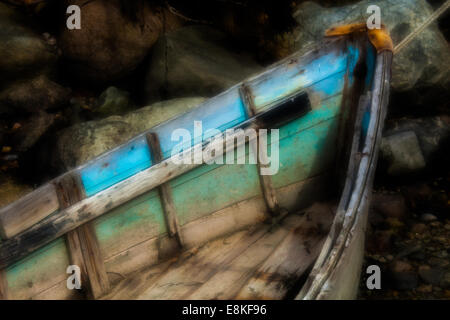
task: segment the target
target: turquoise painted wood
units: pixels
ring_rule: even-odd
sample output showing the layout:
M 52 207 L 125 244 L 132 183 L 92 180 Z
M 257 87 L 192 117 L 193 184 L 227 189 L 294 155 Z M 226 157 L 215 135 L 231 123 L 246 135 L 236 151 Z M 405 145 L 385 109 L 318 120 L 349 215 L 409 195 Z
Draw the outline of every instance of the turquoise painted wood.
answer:
M 172 140 L 172 133 L 177 129 L 183 129 L 188 131 L 191 139 L 187 144 L 183 145 L 182 150 L 186 150 L 192 146 L 208 139 L 213 136 L 208 130 L 215 129 L 222 132 L 243 122 L 248 118 L 246 110 L 237 88 L 234 88 L 226 92 L 205 102 L 197 108 L 175 119 L 160 125 L 154 128 L 154 132 L 158 134 L 164 159 L 169 158 L 174 147 L 182 141 L 176 140 Z M 194 121 L 201 121 L 202 125 L 203 137 L 194 131 Z
M 97 160 L 92 162 L 81 169 L 81 177 L 86 193 L 88 197 L 108 188 L 117 183 L 128 178 L 133 175 L 151 166 L 151 157 L 149 148 L 145 137 L 140 137 L 122 147 L 121 147 Z
M 7 281 L 9 289 L 10 299 L 28 299 L 32 296 L 41 292 L 43 287 L 49 288 L 66 279 L 67 275 L 66 270 L 69 264 L 69 256 L 64 238 L 59 238 L 36 251 L 7 268 L 6 273 Z

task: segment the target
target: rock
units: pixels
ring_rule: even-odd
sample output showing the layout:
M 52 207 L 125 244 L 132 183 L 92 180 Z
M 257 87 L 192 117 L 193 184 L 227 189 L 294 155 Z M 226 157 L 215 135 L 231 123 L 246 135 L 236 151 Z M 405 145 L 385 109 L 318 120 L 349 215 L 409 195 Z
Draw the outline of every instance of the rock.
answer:
M 31 113 L 36 113 L 40 111 L 63 106 L 66 102 L 67 104 L 70 91 L 56 83 L 50 80 L 45 75 L 41 75 L 31 79 L 25 79 L 12 83 L 1 91 L 0 92 L 0 112 L 15 114 L 19 114 L 24 112 Z
M 130 109 L 134 106 L 130 99 L 128 92 L 119 89 L 115 87 L 109 87 L 101 94 L 94 108 L 94 113 L 104 117 L 112 115 L 119 115 L 124 113 L 131 110 Z
M 411 232 L 415 234 L 422 234 L 426 232 L 428 228 L 427 227 L 425 224 L 421 223 L 417 223 L 413 225 L 411 229 Z
M 436 267 L 431 268 L 431 267 L 424 265 L 425 266 L 420 266 L 418 272 L 421 279 L 427 284 L 435 285 L 439 285 L 444 275 L 444 271 L 440 268 Z
M 57 107 L 65 103 L 67 99 L 68 91 L 51 80 L 51 74 L 56 64 L 58 56 L 54 46 L 48 44 L 44 36 L 34 32 L 35 26 L 30 21 L 29 17 L 24 16 L 7 5 L 0 3 L 0 72 L 1 76 L 0 81 L 0 115 L 7 114 L 19 114 L 25 112 L 35 112 Z
M 429 213 L 425 213 L 420 216 L 420 219 L 425 222 L 429 222 L 437 220 L 437 217 L 434 215 Z
M 154 104 L 127 114 L 123 116 L 113 116 L 103 119 L 95 121 L 90 121 L 77 124 L 64 130 L 57 135 L 55 146 L 51 152 L 52 156 L 48 161 L 52 161 L 52 165 L 60 172 L 64 172 L 70 169 L 80 165 L 101 154 L 127 141 L 136 135 L 166 120 L 170 119 L 195 107 L 205 100 L 202 98 L 183 98 L 160 102 Z
M 97 83 L 106 82 L 117 79 L 132 72 L 144 59 L 164 28 L 166 31 L 176 27 L 180 24 L 174 15 L 153 6 L 146 1 L 139 1 L 139 7 L 126 9 L 122 6 L 133 6 L 132 1 L 104 0 L 91 1 L 77 0 L 68 0 L 66 5 L 73 4 L 81 6 L 81 30 L 70 30 L 66 28 L 65 21 L 61 28 L 61 32 L 58 38 L 63 55 L 66 59 L 69 72 L 81 80 Z
M 431 285 L 423 285 L 419 286 L 416 290 L 418 291 L 416 292 L 423 293 L 429 293 L 433 292 L 433 286 Z
M 402 132 L 385 137 L 382 140 L 380 150 L 382 161 L 388 163 L 387 174 L 395 176 L 414 173 L 424 168 L 426 164 L 416 135 L 413 131 L 408 131 L 406 132 Z
M 237 83 L 262 68 L 248 56 L 242 53 L 232 52 L 229 45 L 225 34 L 210 27 L 204 26 L 190 26 L 181 28 L 162 37 L 154 47 L 150 66 L 146 77 L 147 99 L 149 103 L 163 99 L 180 97 L 188 95 L 209 96 L 215 95 Z
M 17 181 L 11 177 L 0 174 L 0 208 L 9 204 L 15 201 L 33 190 L 31 186 L 21 183 Z
M 402 193 L 404 196 L 409 207 L 413 209 L 422 206 L 429 207 L 428 203 L 432 199 L 433 191 L 427 184 L 421 183 L 402 188 Z
M 392 69 L 392 90 L 400 92 L 412 92 L 419 87 L 428 87 L 437 85 L 448 89 L 450 82 L 450 69 L 441 67 L 450 65 L 450 52 L 447 41 L 438 28 L 436 24 L 430 26 L 418 35 L 411 43 L 395 56 Z M 315 42 L 323 38 L 325 30 L 335 25 L 341 25 L 356 22 L 365 22 L 371 14 L 366 13 L 368 6 L 374 4 L 372 0 L 365 0 L 345 6 L 325 8 L 313 2 L 303 2 L 294 9 L 294 16 L 299 25 L 293 33 L 296 38 L 295 49 L 300 48 L 308 43 Z M 432 7 L 424 0 L 400 0 L 395 2 L 388 0 L 380 0 L 375 4 L 381 8 L 381 22 L 385 24 L 392 37 L 394 44 L 397 44 L 431 15 L 433 11 Z
M 420 149 L 424 159 L 427 164 L 430 164 L 434 158 L 439 157 L 439 152 L 445 153 L 448 149 L 448 141 L 450 137 L 450 122 L 448 116 L 437 116 L 435 117 L 427 117 L 414 119 L 408 118 L 404 118 L 388 121 L 384 135 L 387 136 L 397 135 L 404 132 L 414 132 L 417 138 Z M 441 159 L 435 159 L 439 161 Z
M 447 270 L 444 274 L 441 280 L 440 285 L 441 287 L 445 289 L 449 289 L 450 287 L 450 270 Z
M 50 114 L 43 112 L 39 112 L 38 114 L 34 114 L 28 119 L 24 121 L 24 125 L 17 130 L 12 138 L 12 142 L 14 140 L 15 150 L 21 153 L 25 152 L 33 146 L 47 131 L 55 122 L 58 116 L 54 114 Z
M 417 275 L 410 264 L 404 261 L 398 261 L 393 262 L 390 266 L 390 276 L 393 283 L 395 289 L 400 290 L 412 290 L 418 286 L 418 279 Z
M 398 194 L 394 195 L 390 194 L 383 194 L 377 193 L 373 195 L 371 205 L 372 209 L 382 214 L 386 218 L 395 218 L 399 220 L 404 219 L 407 213 L 407 208 L 403 196 Z
M 33 26 L 30 23 L 30 18 L 23 15 L 18 11 L 3 3 L 0 3 L 0 74 L 2 74 L 0 82 L 4 82 L 7 79 L 15 79 L 26 74 L 35 74 L 47 69 L 55 63 L 57 58 L 57 53 L 53 51 L 46 43 L 44 38 L 33 30 Z
M 368 251 L 373 253 L 378 252 L 378 253 L 382 252 L 386 252 L 390 250 L 391 249 L 392 241 L 392 231 L 386 230 L 378 230 L 368 237 L 367 244 L 367 249 Z

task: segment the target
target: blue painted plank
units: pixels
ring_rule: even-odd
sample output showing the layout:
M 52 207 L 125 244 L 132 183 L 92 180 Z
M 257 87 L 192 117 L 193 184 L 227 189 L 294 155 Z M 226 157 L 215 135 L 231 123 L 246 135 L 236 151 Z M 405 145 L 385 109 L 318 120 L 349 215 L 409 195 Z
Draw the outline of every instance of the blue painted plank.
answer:
M 149 149 L 145 137 L 139 137 L 126 145 L 104 156 L 81 169 L 81 177 L 87 196 L 91 196 L 110 187 L 115 184 L 151 166 L 151 158 Z
M 173 120 L 158 126 L 153 130 L 158 134 L 164 159 L 170 157 L 173 148 L 181 142 L 180 140 L 176 141 L 172 141 L 172 133 L 177 129 L 186 129 L 189 133 L 191 137 L 191 141 L 182 146 L 184 150 L 213 136 L 206 131 L 209 129 L 216 129 L 222 132 L 243 122 L 247 119 L 247 115 L 245 107 L 241 99 L 237 88 L 228 91 L 223 94 L 209 100 L 197 108 Z M 203 138 L 194 134 L 194 121 L 202 121 Z
M 284 65 L 270 73 L 261 79 L 259 78 L 250 84 L 255 100 L 255 107 L 259 112 L 284 98 L 287 98 L 300 90 L 308 87 L 318 82 L 336 74 L 346 71 L 348 61 L 347 52 L 333 52 L 317 58 L 306 64 Z M 334 82 L 330 81 L 322 84 L 321 90 L 328 94 L 333 94 L 338 91 L 334 86 Z

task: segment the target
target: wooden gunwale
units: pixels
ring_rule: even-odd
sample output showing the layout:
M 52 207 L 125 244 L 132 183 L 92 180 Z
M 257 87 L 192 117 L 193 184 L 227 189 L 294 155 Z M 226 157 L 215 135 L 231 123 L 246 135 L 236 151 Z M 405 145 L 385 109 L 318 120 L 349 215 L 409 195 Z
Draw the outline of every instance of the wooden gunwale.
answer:
M 347 180 L 346 184 L 351 184 L 351 192 L 344 194 L 348 199 L 341 199 L 341 208 L 337 213 L 332 229 L 320 256 L 308 278 L 307 282 L 295 299 L 315 299 L 320 296 L 322 298 L 332 297 L 336 293 L 332 293 L 330 289 L 331 284 L 326 282 L 332 274 L 352 237 L 351 231 L 353 228 L 353 233 L 362 232 L 362 229 L 356 230 L 354 229 L 358 213 L 367 215 L 367 204 L 375 170 L 379 146 L 381 142 L 383 125 L 386 114 L 389 95 L 390 75 L 390 70 L 392 58 L 392 51 L 381 51 L 377 56 L 371 104 L 371 119 L 362 152 L 353 152 L 352 157 L 359 157 L 357 173 L 355 180 L 351 179 Z M 357 284 L 347 284 L 347 286 L 353 287 Z M 351 178 L 351 171 L 347 174 Z M 356 131 L 354 139 L 358 133 Z

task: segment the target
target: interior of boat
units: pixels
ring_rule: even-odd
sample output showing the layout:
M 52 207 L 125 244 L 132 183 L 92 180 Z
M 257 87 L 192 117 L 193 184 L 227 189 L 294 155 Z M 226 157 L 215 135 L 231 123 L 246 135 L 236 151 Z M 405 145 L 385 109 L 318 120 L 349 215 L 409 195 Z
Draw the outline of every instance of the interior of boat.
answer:
M 384 112 L 379 106 L 385 104 L 377 94 L 375 79 L 388 63 L 379 57 L 365 35 L 360 37 L 337 37 L 303 56 L 293 56 L 270 68 L 265 73 L 236 86 L 179 118 L 163 123 L 147 133 L 43 187 L 45 196 L 36 191 L 21 203 L 21 208 L 33 205 L 33 218 L 7 224 L 4 218 L 0 253 L 1 287 L 8 289 L 9 299 L 277 299 L 296 298 L 302 288 L 311 287 L 317 291 L 315 279 L 320 279 L 320 287 L 334 274 L 319 272 L 333 251 L 342 259 L 356 259 L 354 255 L 343 255 L 340 246 L 338 251 L 334 244 L 361 247 L 361 233 L 354 234 L 358 242 L 349 242 L 348 234 L 365 225 L 364 211 L 371 179 L 368 169 L 373 161 Z M 172 145 L 164 140 L 173 129 L 189 125 L 197 117 L 211 122 L 210 126 L 223 130 L 238 125 L 254 125 L 258 128 L 279 127 L 280 168 L 274 176 L 261 176 L 258 171 L 263 164 L 207 165 L 190 164 L 178 168 L 167 162 Z M 68 290 L 68 265 L 79 265 L 82 271 L 82 290 Z M 248 157 L 252 149 L 248 140 L 243 157 Z M 13 205 L 2 212 L 19 209 Z M 356 268 L 352 277 L 359 276 Z

